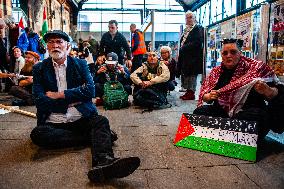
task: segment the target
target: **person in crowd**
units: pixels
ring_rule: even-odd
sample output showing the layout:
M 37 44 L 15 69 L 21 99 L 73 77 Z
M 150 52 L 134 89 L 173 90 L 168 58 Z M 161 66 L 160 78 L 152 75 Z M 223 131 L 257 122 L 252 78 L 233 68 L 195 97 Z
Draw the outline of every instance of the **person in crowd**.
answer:
M 255 121 L 258 123 L 259 133 L 259 138 L 263 138 L 268 132 L 270 128 L 277 132 L 283 132 L 284 130 L 283 124 L 278 124 L 284 120 L 280 112 L 283 112 L 284 102 L 284 86 L 277 81 L 279 81 L 270 67 L 263 62 L 251 59 L 243 56 L 240 50 L 242 46 L 242 41 L 234 39 L 223 39 L 223 46 L 221 51 L 222 61 L 221 65 L 214 68 L 212 70 L 208 76 L 204 81 L 202 85 L 199 97 L 198 108 L 194 110 L 194 114 L 204 115 L 218 117 L 229 117 L 236 119 Z M 203 105 L 203 102 L 205 102 L 211 105 Z M 269 102 L 267 106 L 265 101 Z
M 90 35 L 89 37 L 89 41 L 88 41 L 90 45 L 89 49 L 92 54 L 93 58 L 93 62 L 96 62 L 96 60 L 98 56 L 99 46 L 99 42 L 95 39 L 93 35 Z
M 131 44 L 131 48 L 132 56 L 133 56 L 132 63 L 131 72 L 135 71 L 136 69 L 142 65 L 142 63 L 143 55 L 147 52 L 145 43 L 143 33 L 138 29 L 136 29 L 136 25 L 135 24 L 131 24 L 130 26 L 130 30 L 132 34 Z
M 197 24 L 196 21 L 195 15 L 192 11 L 187 11 L 185 15 L 186 26 L 180 40 L 180 47 L 177 66 L 178 70 L 177 74 L 181 76 L 181 84 L 182 88 L 186 89 L 185 95 L 179 96 L 183 100 L 195 100 L 195 94 L 197 82 L 197 75 L 203 73 L 203 49 L 204 31 L 203 27 Z
M 109 31 L 103 34 L 100 45 L 99 51 L 99 55 L 105 55 L 105 57 L 108 53 L 113 52 L 117 54 L 118 56 L 118 63 L 122 65 L 124 64 L 123 59 L 124 61 L 124 52 L 126 52 L 127 58 L 126 62 L 125 62 L 127 67 L 130 68 L 131 68 L 132 64 L 131 59 L 131 53 L 130 48 L 125 37 L 124 37 L 122 33 L 118 32 L 118 22 L 115 20 L 110 20 L 108 24 Z
M 20 76 L 21 76 L 18 80 L 18 85 L 12 86 L 9 92 L 9 94 L 10 94 L 16 97 L 20 98 L 20 100 L 14 100 L 11 105 L 17 106 L 34 105 L 34 102 L 32 96 L 32 91 L 33 81 L 32 70 L 34 65 L 40 60 L 40 56 L 35 52 L 31 51 L 26 51 L 25 54 L 25 63 L 23 67 L 20 72 Z
M 7 47 L 7 38 L 5 38 L 3 33 L 2 32 L 0 28 L 0 61 L 1 59 L 0 64 L 0 69 L 2 73 L 7 72 L 8 69 L 9 71 L 9 60 L 10 58 L 8 54 Z
M 96 104 L 98 105 L 102 105 L 103 101 L 102 102 L 102 97 L 104 93 L 104 84 L 108 81 L 119 81 L 123 86 L 125 91 L 130 95 L 132 94 L 132 90 L 130 82 L 130 75 L 129 71 L 125 65 L 118 64 L 118 57 L 116 53 L 112 52 L 108 53 L 106 58 L 105 65 L 103 64 L 99 67 L 96 73 L 95 79 L 96 95 Z M 100 58 L 99 56 L 98 59 Z
M 79 38 L 78 43 L 78 57 L 81 59 L 85 59 L 85 57 L 83 53 L 84 51 L 84 47 L 83 46 L 84 40 L 81 38 Z
M 40 59 L 41 61 L 44 57 L 44 53 L 43 55 L 39 50 L 40 40 L 41 40 L 39 35 L 36 33 L 30 28 L 29 29 L 28 34 L 27 38 L 28 36 L 29 45 L 27 50 L 30 51 L 36 52 L 36 53 L 40 55 Z
M 90 46 L 89 42 L 85 41 L 83 43 L 83 50 L 82 54 L 79 54 L 84 57 L 85 57 L 85 61 L 86 60 L 89 67 L 90 72 L 92 76 L 93 78 L 94 76 L 95 72 L 94 74 L 95 65 L 92 54 L 90 51 L 90 49 L 89 49 L 91 45 Z
M 11 58 L 10 67 L 10 71 L 16 74 L 20 74 L 20 72 L 24 66 L 25 64 L 25 59 L 22 55 L 22 52 L 20 48 L 16 46 L 15 45 L 12 49 L 13 53 L 13 56 Z
M 129 175 L 135 171 L 140 165 L 140 159 L 137 157 L 115 158 L 113 153 L 109 121 L 106 117 L 99 115 L 94 104 L 92 102 L 95 92 L 94 83 L 85 60 L 73 58 L 68 55 L 70 47 L 69 41 L 69 37 L 66 33 L 59 30 L 54 30 L 46 33 L 43 38 L 47 42 L 47 47 L 50 57 L 37 64 L 33 68 L 33 94 L 37 110 L 37 125 L 32 131 L 30 136 L 34 144 L 44 148 L 62 148 L 86 145 L 90 145 L 92 156 L 92 167 L 88 174 L 89 181 L 97 182 L 101 182 L 115 178 L 121 178 Z
M 24 53 L 28 50 L 29 46 L 29 42 L 28 37 L 30 30 L 30 28 L 28 27 L 26 27 L 23 32 L 24 33 L 20 34 L 19 39 L 18 37 L 17 45 L 22 51 Z
M 147 89 L 151 89 L 151 93 L 153 94 L 154 93 L 161 98 L 162 98 L 166 99 L 166 95 L 169 88 L 168 85 L 168 81 L 170 78 L 170 73 L 168 67 L 162 62 L 158 60 L 157 53 L 152 51 L 152 52 L 147 53 L 148 55 L 147 62 L 144 63 L 130 75 L 131 80 L 132 80 L 135 85 L 133 93 L 134 101 L 136 105 L 142 106 L 144 104 L 141 104 L 139 99 L 135 98 L 141 96 L 139 95 L 145 92 L 143 91 L 150 91 Z
M 170 78 L 168 83 L 169 85 L 169 91 L 173 91 L 175 88 L 175 87 L 177 84 L 175 80 L 176 74 L 176 63 L 175 59 L 172 58 L 171 53 L 172 52 L 170 47 L 168 46 L 162 46 L 160 50 L 161 57 L 161 61 L 167 66 L 170 72 Z

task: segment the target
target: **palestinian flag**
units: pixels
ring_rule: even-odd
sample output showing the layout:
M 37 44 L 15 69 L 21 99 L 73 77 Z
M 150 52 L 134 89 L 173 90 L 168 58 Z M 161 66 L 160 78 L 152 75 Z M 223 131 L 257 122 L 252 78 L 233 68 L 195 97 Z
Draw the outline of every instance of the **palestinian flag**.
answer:
M 44 6 L 43 16 L 43 20 L 42 31 L 42 35 L 43 37 L 46 32 L 47 34 L 48 29 L 48 25 L 46 12 L 46 8 Z
M 199 115 L 188 114 L 184 113 L 181 118 L 180 122 L 174 143 L 177 146 L 179 146 L 212 153 L 226 156 L 250 161 L 256 161 L 257 142 L 258 134 L 257 136 L 256 122 L 251 121 L 239 120 L 227 118 L 211 117 Z

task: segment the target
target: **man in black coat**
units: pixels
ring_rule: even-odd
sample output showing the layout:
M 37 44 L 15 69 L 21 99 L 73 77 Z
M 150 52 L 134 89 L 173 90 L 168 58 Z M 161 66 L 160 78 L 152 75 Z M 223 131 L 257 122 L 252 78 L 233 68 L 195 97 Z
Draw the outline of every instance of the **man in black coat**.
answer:
M 126 39 L 122 34 L 123 33 L 118 32 L 118 24 L 116 20 L 110 20 L 108 25 L 109 29 L 109 31 L 103 34 L 102 39 L 101 37 L 101 42 L 99 50 L 99 55 L 105 55 L 105 57 L 108 53 L 113 52 L 117 54 L 118 56 L 118 63 L 122 65 L 124 64 L 123 59 L 124 61 L 124 53 L 126 53 L 127 58 L 126 65 L 129 69 L 132 65 L 131 58 L 131 54 L 130 47 Z
M 188 11 L 185 16 L 186 22 L 186 26 L 180 40 L 180 46 L 178 62 L 177 69 L 178 67 L 178 75 L 182 74 L 181 77 L 182 87 L 186 89 L 186 93 L 180 97 L 183 100 L 195 100 L 195 95 L 197 75 L 203 73 L 203 50 L 204 44 L 203 46 L 204 36 L 204 28 L 196 23 L 195 13 Z

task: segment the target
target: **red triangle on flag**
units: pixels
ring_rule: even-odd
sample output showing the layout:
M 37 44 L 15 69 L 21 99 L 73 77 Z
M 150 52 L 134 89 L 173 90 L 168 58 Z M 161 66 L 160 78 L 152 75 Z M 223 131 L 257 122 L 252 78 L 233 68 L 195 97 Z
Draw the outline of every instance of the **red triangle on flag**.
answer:
M 21 17 L 20 22 L 19 21 L 18 26 L 22 29 L 26 28 L 24 26 L 23 17 Z
M 180 120 L 180 122 L 177 133 L 176 134 L 175 141 L 174 139 L 174 144 L 175 144 L 186 137 L 190 135 L 194 132 L 194 129 L 191 124 L 187 118 L 183 113 L 182 116 Z
M 43 20 L 46 20 L 47 19 L 46 12 L 46 8 L 44 6 L 43 16 Z

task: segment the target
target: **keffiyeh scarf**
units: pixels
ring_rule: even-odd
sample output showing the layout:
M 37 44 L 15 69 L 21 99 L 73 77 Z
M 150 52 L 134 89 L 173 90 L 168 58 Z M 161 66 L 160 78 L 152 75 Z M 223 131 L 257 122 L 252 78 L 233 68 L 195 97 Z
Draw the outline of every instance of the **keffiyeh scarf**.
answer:
M 279 81 L 271 68 L 261 61 L 254 60 L 246 57 L 242 55 L 235 71 L 229 84 L 219 89 L 220 95 L 218 99 L 218 102 L 224 109 L 229 115 L 231 117 L 241 110 L 242 107 L 245 102 L 250 91 L 255 83 L 259 80 L 270 81 L 274 81 L 278 82 Z M 209 92 L 215 87 L 222 72 L 223 62 L 220 66 L 213 68 L 209 75 L 203 83 L 201 87 L 199 96 L 198 107 L 202 105 L 203 101 L 202 99 L 204 95 Z

